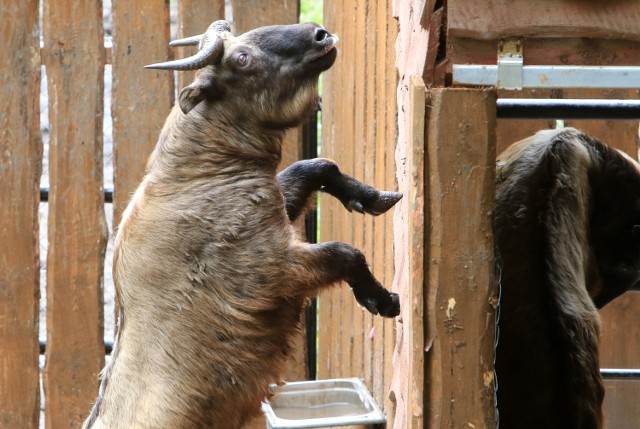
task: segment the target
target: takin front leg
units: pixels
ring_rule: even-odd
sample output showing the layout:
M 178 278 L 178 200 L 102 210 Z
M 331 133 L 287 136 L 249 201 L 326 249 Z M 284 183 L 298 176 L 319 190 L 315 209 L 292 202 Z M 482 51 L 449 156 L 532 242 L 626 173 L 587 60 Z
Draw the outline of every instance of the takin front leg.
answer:
M 386 290 L 370 271 L 364 255 L 356 248 L 348 244 L 334 241 L 317 244 L 299 243 L 298 252 L 294 259 L 298 265 L 292 272 L 298 277 L 295 282 L 300 288 L 316 290 L 331 285 L 339 281 L 346 281 L 351 287 L 357 302 L 374 315 L 379 314 L 384 317 L 394 317 L 399 315 L 400 307 L 398 294 Z
M 395 192 L 380 191 L 375 188 L 360 182 L 353 178 L 342 173 L 335 162 L 322 158 L 316 158 L 296 162 L 285 169 L 277 175 L 281 190 L 285 198 L 287 215 L 292 222 L 302 213 L 308 205 L 310 197 L 318 190 L 325 192 L 339 199 L 349 212 L 354 211 L 361 213 L 366 213 L 376 216 L 386 212 L 402 198 L 402 194 Z

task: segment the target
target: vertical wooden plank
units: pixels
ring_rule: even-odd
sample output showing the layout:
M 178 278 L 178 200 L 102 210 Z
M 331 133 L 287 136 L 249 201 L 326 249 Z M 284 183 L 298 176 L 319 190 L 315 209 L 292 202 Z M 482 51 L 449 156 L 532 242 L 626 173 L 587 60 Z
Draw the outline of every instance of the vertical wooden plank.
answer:
M 430 222 L 427 299 L 427 323 L 426 342 L 430 347 L 426 359 L 426 403 L 429 427 L 468 427 L 484 428 L 495 427 L 493 372 L 494 350 L 494 309 L 491 305 L 497 296 L 494 268 L 493 240 L 491 218 L 494 202 L 495 158 L 495 90 L 433 89 L 430 93 L 427 130 L 428 210 Z
M 375 58 L 376 102 L 375 118 L 376 126 L 375 186 L 379 188 L 386 188 L 387 182 L 387 167 L 389 159 L 392 155 L 389 151 L 387 139 L 390 121 L 388 109 L 394 106 L 395 94 L 389 99 L 388 68 L 388 57 L 393 57 L 388 49 L 389 43 L 389 19 L 387 13 L 387 2 L 377 2 L 376 13 L 376 45 Z M 374 317 L 373 364 L 373 380 L 371 386 L 373 395 L 379 405 L 383 407 L 388 419 L 393 418 L 393 410 L 385 403 L 388 399 L 384 392 L 388 387 L 388 382 L 385 378 L 386 367 L 385 356 L 392 353 L 392 349 L 386 350 L 389 337 L 388 332 L 388 323 L 378 317 Z M 383 218 L 374 219 L 374 233 L 377 240 L 374 254 L 373 267 L 375 275 L 386 287 L 390 287 L 391 279 L 388 274 L 388 269 L 385 252 L 389 241 L 385 234 L 391 216 L 387 215 Z M 391 427 L 389 419 L 387 427 Z
M 317 355 L 319 379 L 329 378 L 333 368 L 332 358 L 335 352 L 334 338 L 338 335 L 335 329 L 334 306 L 333 300 L 336 290 L 326 289 L 318 296 L 318 346 Z M 336 64 L 322 75 L 323 89 L 322 134 L 321 156 L 335 160 L 335 122 L 337 118 L 336 111 L 339 95 L 338 89 L 340 76 L 338 69 L 340 63 L 336 59 Z M 320 208 L 320 242 L 333 239 L 334 219 L 334 213 L 337 207 L 331 197 L 321 192 Z M 330 32 L 341 36 L 337 21 L 340 11 L 336 0 L 325 0 L 323 7 L 323 21 L 325 26 Z M 335 311 L 337 317 L 338 310 Z
M 397 68 L 396 46 L 400 37 L 400 22 L 393 19 L 391 2 L 384 2 L 385 9 L 378 14 L 378 22 L 384 23 L 384 55 L 378 59 L 384 64 L 383 80 L 384 98 L 384 168 L 382 174 L 385 189 L 406 192 L 406 189 L 400 189 L 398 172 L 400 167 L 397 156 L 399 152 L 400 132 L 400 115 L 405 112 L 400 110 L 398 102 L 398 90 L 400 86 L 399 74 Z M 384 328 L 384 336 L 382 350 L 384 373 L 379 399 L 387 414 L 388 423 L 390 427 L 397 427 L 395 421 L 397 400 L 391 396 L 393 379 L 397 373 L 395 364 L 396 360 L 395 349 L 398 343 L 399 334 L 398 323 L 402 318 L 402 313 L 399 318 L 381 320 Z M 397 275 L 396 255 L 404 250 L 396 247 L 395 236 L 396 216 L 400 209 L 396 204 L 393 214 L 389 213 L 384 219 L 384 231 L 381 237 L 381 245 L 383 250 L 384 268 L 384 284 L 395 292 L 400 293 L 402 286 L 397 281 Z M 431 1 L 427 0 L 422 6 L 423 10 L 431 8 Z M 418 39 L 424 36 L 424 31 L 418 31 Z M 416 5 L 416 11 L 420 10 L 420 6 Z M 417 56 L 421 55 L 421 51 L 417 50 Z
M 162 126 L 173 104 L 174 87 L 173 80 L 173 72 L 160 70 L 144 70 L 144 65 L 167 60 L 169 55 L 169 0 L 151 2 L 140 0 L 113 0 L 113 34 L 112 67 L 113 78 L 112 107 L 114 152 L 114 225 L 118 225 L 123 211 L 143 177 L 147 159 L 155 146 Z
M 390 372 L 392 401 L 386 408 L 395 407 L 393 428 L 419 428 L 423 419 L 422 398 L 418 398 L 423 387 L 407 379 L 407 373 L 414 371 L 420 372 L 412 348 L 419 335 L 412 332 L 413 309 L 411 261 L 415 258 L 412 238 L 410 234 L 412 230 L 412 183 L 414 166 L 410 162 L 413 151 L 413 142 L 410 132 L 415 134 L 415 110 L 410 107 L 411 95 L 415 95 L 412 89 L 411 76 L 417 76 L 430 79 L 424 75 L 430 58 L 429 47 L 434 45 L 428 24 L 432 22 L 434 2 L 427 0 L 396 0 L 394 4 L 393 14 L 399 22 L 399 29 L 395 47 L 395 59 L 399 81 L 395 91 L 397 102 L 397 146 L 395 152 L 395 173 L 399 190 L 405 197 L 397 204 L 393 220 L 393 236 L 395 276 L 393 282 L 393 290 L 400 294 L 401 313 L 396 323 L 394 359 L 388 359 L 386 372 Z M 392 57 L 393 48 L 390 48 L 387 56 Z
M 632 291 L 625 294 L 606 306 L 601 312 L 601 321 L 600 366 L 606 368 L 640 368 L 640 331 L 637 327 L 637 316 L 640 310 L 640 292 Z M 605 381 L 604 419 L 606 428 L 635 428 L 640 420 L 640 408 L 636 405 L 640 394 L 640 382 L 635 380 L 627 381 Z
M 377 89 L 376 80 L 376 54 L 377 40 L 376 33 L 383 30 L 376 27 L 377 3 L 371 2 L 364 2 L 365 9 L 365 24 L 363 36 L 365 47 L 362 51 L 361 61 L 364 65 L 363 78 L 366 83 L 365 94 L 366 99 L 363 104 L 365 123 L 364 137 L 365 147 L 364 156 L 362 162 L 364 166 L 364 182 L 375 186 L 376 160 L 385 155 L 377 152 L 376 129 L 376 93 Z M 363 312 L 363 374 L 366 385 L 372 390 L 374 379 L 373 375 L 374 339 L 376 334 L 374 324 L 374 317 L 367 312 Z M 381 271 L 375 260 L 377 253 L 376 245 L 380 243 L 374 234 L 374 217 L 367 215 L 364 219 L 364 229 L 365 253 L 372 266 L 374 275 L 379 278 Z
M 97 393 L 99 372 L 104 362 L 102 290 L 103 267 L 106 244 L 106 224 L 104 212 L 102 142 L 103 84 L 104 55 L 101 2 L 44 0 L 44 38 L 49 96 L 50 144 L 49 245 L 47 268 L 47 353 L 44 381 L 46 400 L 45 420 L 47 428 L 79 427 L 85 418 Z
M 11 429 L 15 428 L 34 429 L 38 427 L 39 407 L 38 328 L 39 296 L 38 204 L 42 157 L 42 144 L 39 127 L 40 55 L 38 23 L 38 0 L 6 3 L 0 15 L 0 34 L 5 48 L 0 58 L 0 112 L 0 175 L 0 274 L 0 369 L 0 429 Z
M 263 26 L 272 25 L 292 24 L 298 22 L 300 9 L 300 4 L 299 0 L 231 0 L 233 15 L 233 24 L 236 34 L 240 34 L 255 28 Z
M 355 126 L 354 122 L 355 104 L 355 73 L 353 59 L 356 52 L 355 11 L 355 5 L 353 1 L 349 2 L 345 1 L 341 9 L 343 21 L 341 33 L 342 50 L 341 67 L 341 77 L 343 81 L 342 94 L 350 94 L 341 100 L 342 107 L 339 125 L 342 130 L 340 138 L 336 143 L 339 147 L 340 155 L 337 159 L 345 172 L 353 177 L 354 171 L 354 151 L 355 147 L 354 132 Z M 338 289 L 342 299 L 341 314 L 342 321 L 340 331 L 342 358 L 335 376 L 339 377 L 353 374 L 352 369 L 353 325 L 354 301 L 353 297 L 347 294 L 348 288 L 343 282 Z M 341 209 L 340 214 L 340 233 L 339 240 L 353 244 L 353 214 Z
M 178 31 L 177 37 L 182 38 L 203 33 L 211 23 L 217 20 L 225 19 L 225 0 L 179 0 L 178 5 Z M 195 71 L 187 71 L 178 73 L 178 91 L 193 82 L 195 75 Z M 196 52 L 196 47 L 185 47 L 176 49 L 176 58 L 183 58 L 192 55 Z

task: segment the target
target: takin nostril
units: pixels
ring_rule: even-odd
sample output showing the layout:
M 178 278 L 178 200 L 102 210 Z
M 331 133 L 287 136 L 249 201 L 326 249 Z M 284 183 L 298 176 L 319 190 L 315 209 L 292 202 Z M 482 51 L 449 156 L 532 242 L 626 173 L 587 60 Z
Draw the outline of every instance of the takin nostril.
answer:
M 315 32 L 315 41 L 318 42 L 322 42 L 327 39 L 330 35 L 324 28 L 317 28 Z

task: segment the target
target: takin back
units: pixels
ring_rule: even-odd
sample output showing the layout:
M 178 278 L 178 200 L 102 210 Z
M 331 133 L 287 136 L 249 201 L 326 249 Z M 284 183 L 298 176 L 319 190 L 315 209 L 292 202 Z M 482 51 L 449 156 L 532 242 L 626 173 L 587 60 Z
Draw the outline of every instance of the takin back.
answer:
M 115 239 L 114 270 L 119 319 L 112 360 L 103 371 L 99 395 L 84 428 L 160 428 L 181 429 L 214 428 L 236 429 L 259 411 L 261 401 L 268 395 L 268 384 L 278 381 L 291 350 L 290 339 L 296 334 L 305 301 L 320 289 L 346 280 L 358 302 L 372 313 L 391 318 L 399 314 L 398 296 L 384 289 L 372 274 L 362 253 L 348 244 L 333 242 L 311 244 L 299 241 L 292 225 L 320 189 L 339 199 L 347 209 L 379 216 L 401 199 L 400 193 L 380 191 L 343 174 L 332 160 L 322 159 L 299 161 L 276 175 L 284 131 L 305 121 L 318 105 L 317 83 L 319 74 L 333 66 L 338 38 L 316 23 L 264 27 L 233 37 L 228 22 L 216 20 L 203 35 L 175 41 L 172 45 L 199 45 L 195 56 L 147 67 L 174 70 L 198 70 L 194 82 L 180 91 L 179 101 L 166 120 L 157 145 L 148 162 L 146 174 L 125 211 Z

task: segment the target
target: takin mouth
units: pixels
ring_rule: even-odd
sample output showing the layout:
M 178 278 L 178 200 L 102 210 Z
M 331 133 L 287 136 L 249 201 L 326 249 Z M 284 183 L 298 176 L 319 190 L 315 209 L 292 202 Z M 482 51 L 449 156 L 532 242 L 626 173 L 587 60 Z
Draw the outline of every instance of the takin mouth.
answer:
M 316 69 L 323 71 L 329 69 L 333 64 L 337 56 L 337 49 L 332 45 L 327 45 L 327 49 L 318 56 L 309 61 L 308 65 Z

